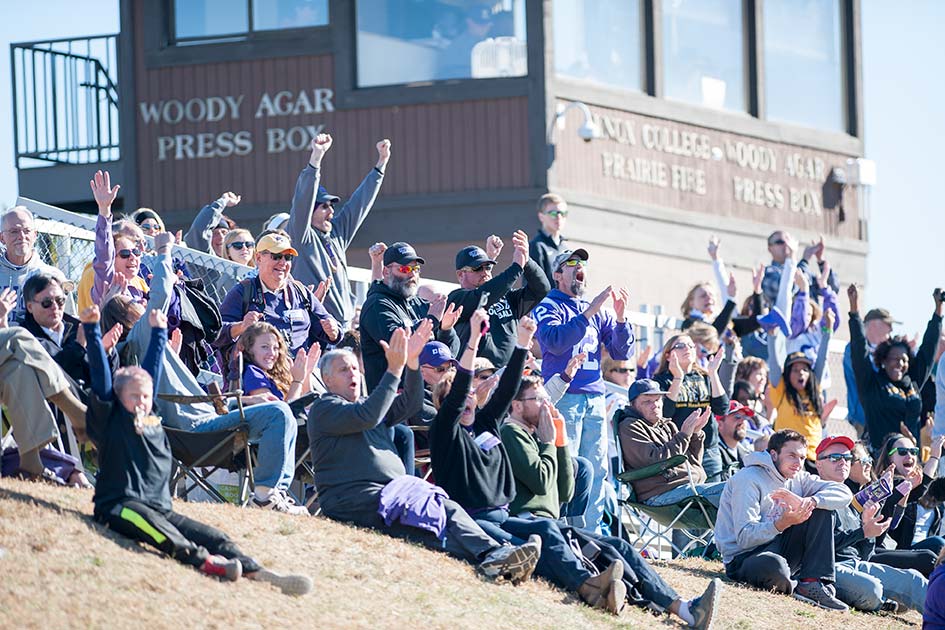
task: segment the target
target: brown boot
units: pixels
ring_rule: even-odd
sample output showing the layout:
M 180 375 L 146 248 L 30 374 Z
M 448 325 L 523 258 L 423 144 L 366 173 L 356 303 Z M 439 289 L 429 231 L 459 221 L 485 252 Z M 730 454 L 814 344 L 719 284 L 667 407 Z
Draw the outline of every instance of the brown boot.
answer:
M 615 561 L 602 573 L 587 579 L 578 589 L 578 593 L 584 602 L 595 608 L 601 608 L 616 615 L 622 610 L 626 600 L 626 586 L 622 583 L 623 571 L 623 564 L 619 561 Z

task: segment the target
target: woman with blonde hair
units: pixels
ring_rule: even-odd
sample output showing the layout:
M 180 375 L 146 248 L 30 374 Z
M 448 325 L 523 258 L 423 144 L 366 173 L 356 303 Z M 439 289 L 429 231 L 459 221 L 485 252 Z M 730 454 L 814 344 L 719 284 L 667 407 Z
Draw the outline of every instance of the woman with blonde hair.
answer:
M 250 231 L 242 228 L 237 228 L 229 231 L 224 239 L 224 246 L 225 258 L 234 262 L 251 267 L 255 267 L 255 242 Z

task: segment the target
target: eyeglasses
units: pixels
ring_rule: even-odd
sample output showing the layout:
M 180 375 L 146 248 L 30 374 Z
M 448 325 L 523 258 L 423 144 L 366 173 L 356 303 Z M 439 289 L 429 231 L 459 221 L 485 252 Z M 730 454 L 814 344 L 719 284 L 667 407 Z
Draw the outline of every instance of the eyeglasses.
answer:
M 833 463 L 838 463 L 842 461 L 851 462 L 853 461 L 854 457 L 851 453 L 835 453 L 832 454 L 821 456 L 816 459 L 821 460 L 827 460 Z
M 472 267 L 464 267 L 461 271 L 468 272 L 473 272 L 478 273 L 484 270 L 491 271 L 494 267 L 494 263 L 484 263 L 484 264 L 474 268 Z
M 285 260 L 290 263 L 294 260 L 295 256 L 291 254 L 287 253 L 279 253 L 267 252 L 272 260 L 277 261 Z
M 621 374 L 625 374 L 630 373 L 636 371 L 632 368 L 628 367 L 613 367 L 609 370 L 612 372 L 616 372 Z
M 772 241 L 768 244 L 770 245 L 785 245 L 786 241 L 782 239 L 778 239 L 776 240 Z
M 255 243 L 252 241 L 237 241 L 239 242 L 234 242 L 227 246 L 239 250 L 246 248 L 251 249 L 255 248 Z
M 897 453 L 900 456 L 904 456 L 909 455 L 916 456 L 919 452 L 919 448 L 915 447 L 893 447 L 888 453 L 889 457 Z
M 411 264 L 401 265 L 394 267 L 402 274 L 410 274 L 414 272 L 419 272 L 421 269 L 421 264 L 416 262 Z
M 57 296 L 55 297 L 49 297 L 45 298 L 41 301 L 33 301 L 40 305 L 44 309 L 48 309 L 54 304 L 61 309 L 64 305 L 67 299 L 63 296 Z
M 132 249 L 122 249 L 117 252 L 118 256 L 123 259 L 127 259 L 133 256 L 139 259 L 142 255 L 142 251 L 137 248 Z
M 545 213 L 546 215 L 554 218 L 561 217 L 567 217 L 570 211 L 564 210 L 550 210 Z
M 159 224 L 154 222 L 145 222 L 138 225 L 142 230 L 151 231 L 160 231 L 161 228 Z
M 434 371 L 438 373 L 445 373 L 453 369 L 452 364 L 447 363 L 439 366 L 425 365 L 420 366 Z

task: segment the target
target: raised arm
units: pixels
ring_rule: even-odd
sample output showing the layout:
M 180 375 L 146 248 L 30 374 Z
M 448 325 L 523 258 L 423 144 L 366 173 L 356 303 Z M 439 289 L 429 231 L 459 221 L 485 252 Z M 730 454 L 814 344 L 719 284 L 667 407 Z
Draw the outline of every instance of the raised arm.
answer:
M 343 248 L 347 249 L 365 219 L 373 206 L 382 184 L 385 170 L 391 154 L 391 143 L 389 139 L 383 139 L 376 144 L 378 155 L 377 163 L 365 177 L 340 210 L 336 212 L 332 221 L 332 234 L 341 240 Z
M 328 134 L 319 134 L 311 141 L 311 152 L 309 162 L 302 170 L 297 180 L 286 229 L 293 243 L 297 244 L 311 240 L 311 219 L 315 206 L 316 192 L 319 186 L 321 161 L 332 145 L 332 137 Z
M 477 423 L 482 422 L 494 433 L 498 431 L 498 425 L 505 416 L 521 382 L 528 347 L 531 343 L 536 327 L 535 321 L 526 316 L 519 319 L 517 334 L 517 344 L 493 394 L 484 407 L 477 412 L 476 417 Z
M 932 294 L 935 302 L 935 309 L 926 329 L 922 342 L 910 366 L 909 374 L 917 388 L 921 388 L 930 375 L 934 364 L 936 351 L 942 331 L 943 299 L 943 289 L 937 287 Z
M 385 420 L 385 425 L 392 426 L 416 416 L 423 409 L 423 382 L 420 373 L 419 357 L 425 344 L 429 340 L 432 329 L 432 323 L 428 320 L 424 320 L 408 338 L 406 346 L 406 374 L 404 380 L 404 391 L 399 394 L 392 404 Z
M 151 338 L 145 355 L 140 366 L 151 375 L 153 383 L 153 395 L 156 399 L 163 369 L 164 355 L 164 350 L 168 340 L 167 327 L 168 321 L 165 313 L 157 310 L 151 310 L 148 314 L 149 323 L 151 327 Z
M 120 185 L 111 186 L 109 171 L 98 170 L 90 182 L 91 189 L 98 208 L 98 214 L 95 231 L 96 238 L 95 242 L 93 263 L 94 279 L 91 296 L 93 303 L 98 304 L 110 287 L 115 272 L 114 267 L 115 248 L 112 236 L 112 214 L 111 207 L 120 189 Z
M 190 227 L 182 239 L 188 247 L 199 251 L 213 253 L 211 247 L 212 231 L 218 224 L 223 214 L 224 209 L 240 204 L 241 196 L 229 191 L 223 193 L 220 198 L 203 207 L 195 217 Z
M 828 356 L 830 340 L 831 340 L 835 321 L 835 316 L 832 311 L 828 311 L 826 315 L 826 320 L 821 328 L 822 335 L 814 367 L 814 372 L 818 383 L 822 382 L 824 372 L 826 368 Z
M 112 377 L 106 352 L 103 345 L 101 329 L 99 324 L 100 316 L 99 306 L 94 305 L 87 308 L 80 313 L 80 317 L 86 340 L 86 351 L 88 356 L 91 381 L 90 385 L 93 392 L 100 400 L 107 402 L 113 400 Z

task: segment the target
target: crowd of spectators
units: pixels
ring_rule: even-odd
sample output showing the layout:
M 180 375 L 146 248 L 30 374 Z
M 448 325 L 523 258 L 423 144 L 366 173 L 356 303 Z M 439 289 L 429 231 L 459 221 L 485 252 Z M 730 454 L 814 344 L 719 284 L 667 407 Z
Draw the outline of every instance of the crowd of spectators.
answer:
M 22 206 L 7 211 L 0 222 L 0 399 L 15 440 L 16 464 L 4 473 L 56 484 L 90 486 L 75 458 L 49 448 L 64 427 L 95 448 L 95 520 L 221 579 L 263 579 L 293 594 L 312 588 L 308 577 L 276 574 L 239 550 L 224 534 L 173 512 L 168 484 L 173 456 L 163 426 L 202 434 L 246 423 L 256 453 L 251 506 L 306 517 L 310 496 L 327 517 L 418 542 L 475 564 L 484 576 L 518 585 L 536 573 L 595 607 L 618 615 L 627 602 L 676 616 L 691 627 L 710 627 L 722 582 L 712 579 L 702 594 L 687 600 L 661 579 L 621 526 L 620 496 L 659 509 L 700 497 L 713 508 L 715 541 L 701 553 L 721 559 L 728 579 L 783 593 L 832 611 L 924 610 L 928 620 L 945 619 L 945 597 L 938 567 L 945 549 L 945 483 L 938 479 L 945 421 L 934 423 L 945 402 L 943 290 L 933 291 L 933 313 L 921 342 L 892 334 L 891 311 L 877 306 L 861 316 L 859 288 L 848 285 L 850 343 L 843 359 L 850 435 L 827 435 L 827 424 L 836 407 L 827 360 L 830 340 L 841 324 L 839 286 L 823 238 L 803 246 L 782 229 L 768 236 L 770 263 L 753 270 L 752 294 L 741 297 L 715 236 L 707 246 L 715 281 L 697 282 L 683 299 L 678 328 L 659 349 L 637 348 L 628 288 L 609 286 L 591 294 L 591 252 L 570 248 L 564 234 L 570 210 L 564 198 L 550 193 L 537 200 L 538 231 L 511 234 L 511 264 L 499 266 L 505 243 L 494 235 L 455 254 L 457 288 L 446 296 L 424 285 L 422 253 L 405 240 L 371 246 L 372 283 L 360 308 L 350 288 L 347 251 L 380 192 L 392 151 L 389 140 L 377 142 L 377 161 L 345 203 L 322 185 L 322 165 L 333 139 L 324 133 L 313 140 L 308 162 L 299 175 L 289 212 L 272 216 L 258 237 L 231 218 L 242 198 L 228 191 L 199 211 L 185 235 L 168 233 L 158 212 L 145 208 L 119 220 L 111 213 L 119 188 L 101 171 L 89 183 L 98 208 L 94 257 L 75 284 L 40 258 L 32 215 Z M 225 291 L 195 279 L 171 251 L 177 242 L 241 265 L 238 282 Z M 239 383 L 244 395 L 237 410 L 196 401 L 212 382 Z M 681 455 L 681 463 L 623 486 L 617 473 L 643 469 Z M 310 448 L 311 479 L 295 470 L 298 439 Z M 188 315 L 201 309 L 215 311 L 217 327 Z

